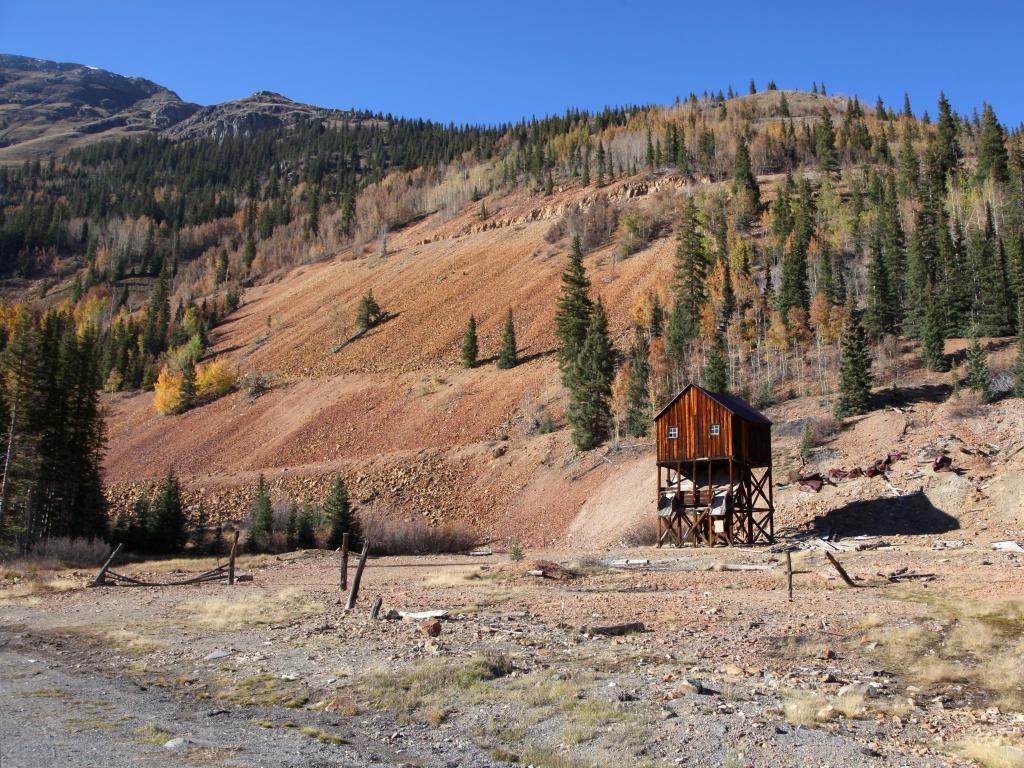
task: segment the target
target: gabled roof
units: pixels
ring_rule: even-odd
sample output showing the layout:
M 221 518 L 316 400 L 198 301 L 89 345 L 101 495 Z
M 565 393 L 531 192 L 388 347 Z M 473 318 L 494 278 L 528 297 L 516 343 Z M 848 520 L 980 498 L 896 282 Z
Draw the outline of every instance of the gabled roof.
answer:
M 685 387 L 671 399 L 665 407 L 655 415 L 655 421 L 659 418 L 691 388 L 696 389 L 720 405 L 734 415 L 751 422 L 772 425 L 771 421 L 747 402 L 733 395 L 712 392 L 692 383 Z

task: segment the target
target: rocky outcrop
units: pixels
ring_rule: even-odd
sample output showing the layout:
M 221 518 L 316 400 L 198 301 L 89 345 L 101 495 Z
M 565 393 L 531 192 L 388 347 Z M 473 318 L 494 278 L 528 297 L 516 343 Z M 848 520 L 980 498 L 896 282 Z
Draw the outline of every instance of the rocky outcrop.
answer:
M 181 100 L 178 95 L 158 84 L 143 78 L 122 76 L 103 70 L 77 64 L 61 63 L 11 55 L 0 55 L 0 162 L 48 157 L 112 134 L 164 130 L 192 115 L 200 106 Z
M 369 118 L 357 112 L 326 109 L 296 102 L 281 95 L 267 91 L 261 91 L 245 98 L 201 108 L 187 119 L 175 124 L 164 132 L 167 137 L 182 140 L 208 138 L 218 139 L 227 136 L 249 136 L 261 131 L 292 125 L 301 119 L 317 120 L 329 123 L 355 123 Z

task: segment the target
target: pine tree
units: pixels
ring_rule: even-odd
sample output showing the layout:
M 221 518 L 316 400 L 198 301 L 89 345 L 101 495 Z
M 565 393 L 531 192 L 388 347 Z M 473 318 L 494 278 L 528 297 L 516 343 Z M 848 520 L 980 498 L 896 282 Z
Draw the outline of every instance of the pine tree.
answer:
M 327 549 L 336 549 L 341 546 L 343 533 L 349 533 L 350 548 L 356 549 L 361 546 L 362 533 L 358 521 L 352 512 L 346 486 L 341 475 L 336 474 L 332 486 L 323 506 L 324 514 L 330 527 L 330 532 L 325 545 Z
M 673 302 L 666 328 L 666 348 L 674 386 L 682 386 L 690 343 L 698 333 L 701 309 L 706 300 L 707 263 L 697 221 L 697 209 L 691 196 L 685 200 L 680 220 L 673 274 Z
M 846 307 L 846 318 L 841 336 L 840 377 L 838 396 L 834 405 L 834 412 L 839 418 L 866 413 L 870 408 L 871 390 L 871 363 L 867 348 L 865 332 L 860 322 L 859 314 L 851 294 Z
M 978 330 L 981 335 L 992 336 L 1006 335 L 1011 329 L 1010 316 L 1012 305 L 1009 299 L 1010 295 L 1005 254 L 1001 241 L 995 233 L 991 207 L 986 204 L 986 221 L 984 229 L 973 236 L 971 240 L 974 259 L 974 274 L 977 280 L 976 314 L 978 319 Z
M 574 237 L 568 265 L 561 279 L 561 289 L 555 313 L 555 334 L 558 345 L 558 359 L 562 375 L 563 383 L 567 385 L 578 356 L 583 347 L 593 310 L 593 305 L 589 296 L 590 283 L 582 261 L 583 256 L 581 242 L 578 235 Z
M 179 552 L 183 549 L 187 539 L 186 521 L 178 478 L 171 468 L 150 505 L 147 523 L 147 537 L 150 551 L 157 554 L 167 554 Z
M 572 439 L 577 449 L 583 451 L 592 449 L 608 438 L 611 425 L 611 386 L 614 374 L 614 353 L 608 333 L 607 320 L 602 302 L 598 301 L 594 306 L 583 347 L 575 364 L 575 371 L 571 377 L 570 400 L 566 415 L 567 420 L 572 428 Z
M 509 369 L 518 365 L 518 354 L 513 313 L 510 306 L 507 311 L 503 332 L 502 346 L 496 366 L 499 369 Z
M 724 332 L 720 331 L 715 337 L 707 354 L 703 374 L 703 386 L 709 391 L 719 393 L 728 393 L 728 371 L 724 336 Z
M 745 139 L 741 136 L 738 142 L 735 158 L 732 190 L 737 199 L 736 225 L 739 230 L 746 231 L 760 212 L 761 204 L 759 188 L 753 172 L 749 150 Z
M 876 338 L 897 332 L 896 302 L 886 262 L 883 255 L 881 234 L 877 228 L 871 244 L 871 256 L 867 271 L 868 285 L 867 307 L 864 316 L 864 326 Z
M 917 155 L 912 143 L 913 131 L 913 124 L 908 120 L 904 125 L 898 155 L 899 161 L 898 188 L 901 196 L 905 198 L 911 198 L 917 195 L 920 178 L 920 167 Z
M 262 472 L 259 476 L 253 500 L 250 506 L 250 526 L 248 540 L 248 546 L 251 552 L 265 551 L 270 545 L 273 531 L 273 509 Z
M 977 336 L 973 335 L 966 357 L 966 374 L 965 383 L 971 389 L 979 393 L 984 399 L 989 399 L 991 392 L 991 379 L 988 368 L 986 354 Z
M 191 356 L 188 356 L 182 369 L 182 380 L 180 388 L 180 395 L 181 401 L 180 410 L 184 411 L 192 407 L 195 401 L 196 395 L 196 368 Z
M 302 508 L 298 515 L 297 520 L 295 537 L 296 543 L 296 547 L 300 549 L 312 549 L 317 548 L 314 519 L 316 514 L 307 499 L 303 504 Z
M 286 525 L 286 549 L 293 552 L 297 547 L 297 542 L 298 520 L 299 515 L 298 506 L 293 500 L 289 508 L 289 513 Z
M 960 154 L 957 123 L 952 114 L 950 105 L 944 93 L 940 92 L 938 107 L 937 136 L 932 149 L 934 170 L 944 181 L 947 174 L 957 167 Z
M 815 154 L 817 158 L 819 168 L 823 173 L 835 174 L 839 173 L 839 161 L 835 143 L 835 130 L 831 115 L 827 107 L 823 107 L 821 113 L 821 119 L 814 127 L 815 145 Z
M 990 176 L 999 183 L 1008 180 L 1008 153 L 1006 148 L 1004 131 L 997 119 L 991 105 L 986 104 L 983 111 L 980 134 L 977 143 L 977 174 L 980 179 L 984 179 Z
M 360 331 L 366 331 L 383 316 L 382 310 L 374 298 L 371 288 L 367 292 L 361 299 L 357 306 L 356 319 L 356 325 Z
M 634 334 L 634 339 L 630 354 L 630 363 L 629 374 L 626 386 L 626 401 L 625 424 L 627 434 L 636 437 L 643 437 L 648 434 L 651 420 L 651 402 L 649 388 L 650 371 L 649 354 L 649 345 L 647 337 L 642 328 L 636 327 Z
M 477 362 L 478 350 L 478 345 L 475 316 L 470 315 L 469 319 L 463 340 L 460 359 L 463 367 L 470 368 L 475 367 Z
M 807 311 L 809 307 L 809 289 L 807 271 L 807 250 L 809 242 L 798 234 L 793 240 L 792 246 L 783 257 L 781 277 L 776 302 L 777 308 L 784 318 L 788 316 L 789 310 L 794 307 Z
M 927 304 L 925 308 L 924 322 L 921 334 L 922 352 L 925 364 L 929 370 L 939 372 L 949 370 L 949 361 L 944 352 L 945 338 L 944 325 L 938 298 L 931 284 L 929 282 L 927 294 Z

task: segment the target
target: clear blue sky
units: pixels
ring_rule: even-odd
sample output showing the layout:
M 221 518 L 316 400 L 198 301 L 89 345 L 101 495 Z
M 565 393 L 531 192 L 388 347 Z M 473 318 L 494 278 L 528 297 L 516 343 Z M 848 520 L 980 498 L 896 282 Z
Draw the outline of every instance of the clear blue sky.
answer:
M 354 107 L 461 123 L 503 121 L 564 111 L 567 107 L 599 108 L 605 104 L 667 103 L 692 91 L 732 87 L 744 92 L 752 76 L 761 89 L 772 78 L 782 87 L 810 88 L 812 80 L 825 81 L 830 93 L 855 94 L 870 105 L 878 95 L 899 108 L 907 90 L 916 112 L 931 112 L 941 88 L 961 113 L 989 100 L 1003 122 L 1017 126 L 1024 118 L 1021 46 L 1024 9 L 1017 1 L 878 0 L 797 2 L 589 0 L 419 1 L 208 0 L 3 0 L 0 4 L 0 51 L 90 65 L 154 80 L 192 101 L 208 104 L 266 89 L 321 106 Z

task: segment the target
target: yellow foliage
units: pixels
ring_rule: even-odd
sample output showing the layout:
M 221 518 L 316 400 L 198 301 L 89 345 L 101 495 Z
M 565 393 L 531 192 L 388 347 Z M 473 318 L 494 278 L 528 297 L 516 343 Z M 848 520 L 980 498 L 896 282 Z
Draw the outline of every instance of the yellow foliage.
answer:
M 168 415 L 176 412 L 180 409 L 182 400 L 181 395 L 181 389 L 183 377 L 180 372 L 172 373 L 165 366 L 160 372 L 155 387 L 154 408 L 162 415 Z
M 200 367 L 196 370 L 196 384 L 197 394 L 202 398 L 215 398 L 220 397 L 233 389 L 237 380 L 237 374 L 222 361 L 217 360 Z

